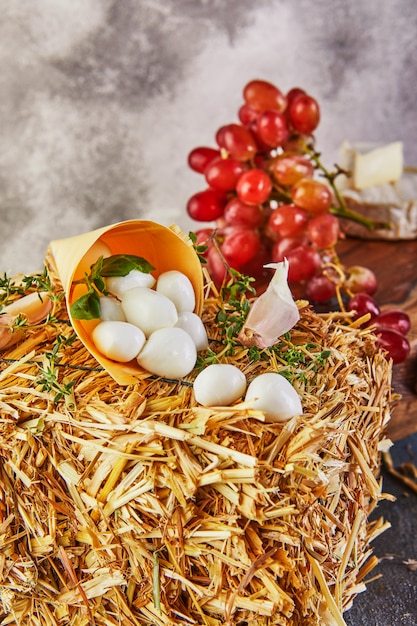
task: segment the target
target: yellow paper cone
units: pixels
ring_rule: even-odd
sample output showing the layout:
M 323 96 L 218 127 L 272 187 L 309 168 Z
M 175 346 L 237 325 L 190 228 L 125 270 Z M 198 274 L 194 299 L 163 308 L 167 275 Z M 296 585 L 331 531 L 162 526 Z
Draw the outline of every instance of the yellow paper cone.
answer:
M 195 313 L 201 314 L 203 303 L 203 279 L 200 262 L 189 238 L 175 225 L 168 227 L 147 220 L 129 220 L 68 238 L 55 240 L 50 243 L 50 248 L 65 294 L 69 318 L 74 330 L 87 349 L 115 380 L 122 385 L 134 384 L 147 373 L 134 361 L 127 364 L 113 361 L 107 358 L 97 350 L 91 338 L 92 331 L 100 320 L 78 320 L 71 317 L 71 305 L 88 290 L 85 285 L 75 285 L 74 282 L 83 278 L 89 271 L 92 264 L 101 256 L 105 257 L 116 254 L 130 254 L 143 257 L 156 268 L 152 273 L 156 278 L 163 272 L 175 269 L 187 275 L 193 285 L 196 299 Z

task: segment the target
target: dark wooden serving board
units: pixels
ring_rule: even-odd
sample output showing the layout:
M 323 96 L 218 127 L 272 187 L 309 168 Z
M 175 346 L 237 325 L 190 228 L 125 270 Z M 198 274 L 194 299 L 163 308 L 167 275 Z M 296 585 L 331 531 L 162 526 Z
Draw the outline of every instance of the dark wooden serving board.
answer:
M 401 241 L 372 241 L 353 238 L 348 238 L 338 244 L 338 252 L 342 262 L 347 267 L 354 265 L 363 265 L 373 270 L 378 278 L 378 288 L 374 297 L 382 309 L 395 308 L 401 308 L 407 312 L 411 320 L 411 328 L 407 337 L 411 345 L 411 351 L 407 361 L 393 366 L 393 387 L 395 392 L 401 395 L 401 399 L 394 407 L 391 420 L 388 428 L 389 436 L 395 441 L 417 432 L 417 240 Z

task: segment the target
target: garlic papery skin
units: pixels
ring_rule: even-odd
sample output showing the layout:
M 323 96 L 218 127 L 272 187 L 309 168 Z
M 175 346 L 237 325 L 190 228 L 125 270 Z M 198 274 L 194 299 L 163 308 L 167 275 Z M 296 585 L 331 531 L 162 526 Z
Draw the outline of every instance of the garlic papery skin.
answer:
M 180 328 L 161 328 L 151 334 L 142 350 L 137 357 L 138 364 L 149 372 L 165 378 L 174 379 L 178 379 L 183 377 L 190 373 L 194 367 L 197 357 L 197 351 L 194 342 L 188 333 Z
M 302 414 L 302 405 L 300 397 L 295 389 L 287 379 L 279 373 L 273 372 L 261 374 L 254 378 L 249 385 L 246 392 L 245 401 L 249 407 L 264 412 L 266 421 L 271 422 L 285 422 L 297 415 Z
M 178 315 L 178 320 L 175 326 L 184 330 L 191 336 L 196 346 L 198 352 L 208 348 L 208 336 L 204 324 L 199 316 L 192 312 L 184 311 Z
M 114 276 L 106 278 L 106 283 L 107 291 L 121 299 L 124 293 L 128 290 L 137 287 L 144 287 L 151 288 L 155 285 L 156 281 L 155 277 L 152 274 L 133 269 L 126 276 Z
M 201 371 L 197 376 L 194 382 L 193 389 L 196 402 L 206 407 L 217 406 L 229 406 L 244 395 L 246 387 L 246 378 L 242 371 L 232 364 L 219 364 L 211 364 Z
M 265 348 L 274 345 L 280 337 L 290 330 L 300 319 L 299 311 L 288 285 L 288 262 L 286 258 L 283 262 L 267 264 L 263 267 L 276 269 L 274 274 L 265 292 L 258 297 L 251 306 L 246 320 L 238 336 L 239 341 L 244 345 L 249 347 L 255 345 L 261 348 Z
M 127 321 L 139 327 L 145 334 L 148 338 L 156 329 L 174 326 L 178 320 L 178 314 L 174 303 L 164 295 L 146 287 L 138 287 L 125 291 L 122 297 L 122 308 Z
M 100 299 L 100 318 L 104 321 L 127 321 L 124 313 L 120 302 L 116 299 L 110 296 L 101 296 Z
M 164 272 L 158 277 L 155 290 L 169 298 L 175 305 L 179 313 L 184 311 L 193 312 L 196 304 L 194 288 L 189 278 L 184 274 L 177 270 L 171 270 Z
M 142 330 L 132 324 L 121 321 L 101 321 L 94 329 L 92 333 L 92 338 L 95 345 L 100 352 L 106 357 L 115 361 L 124 362 L 128 362 L 136 358 L 145 344 L 146 338 Z

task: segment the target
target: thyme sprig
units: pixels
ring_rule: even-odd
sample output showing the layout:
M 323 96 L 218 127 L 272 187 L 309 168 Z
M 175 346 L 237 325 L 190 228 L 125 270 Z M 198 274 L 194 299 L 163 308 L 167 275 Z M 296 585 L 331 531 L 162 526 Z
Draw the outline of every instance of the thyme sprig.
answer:
M 53 403 L 58 403 L 63 397 L 72 395 L 72 389 L 75 385 L 75 381 L 60 382 L 58 375 L 58 365 L 59 367 L 63 348 L 71 346 L 76 338 L 76 334 L 72 334 L 68 337 L 62 335 L 58 335 L 53 345 L 52 350 L 45 352 L 44 357 L 44 366 L 40 368 L 38 377 L 36 381 L 40 387 L 41 391 L 45 391 L 55 393 L 53 399 Z

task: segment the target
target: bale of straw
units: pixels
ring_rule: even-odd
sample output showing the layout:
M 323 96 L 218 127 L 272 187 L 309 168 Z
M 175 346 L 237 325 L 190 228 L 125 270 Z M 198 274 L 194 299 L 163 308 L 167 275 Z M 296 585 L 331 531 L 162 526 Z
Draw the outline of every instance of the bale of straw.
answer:
M 0 355 L 0 606 L 1 624 L 44 625 L 225 625 L 344 625 L 343 612 L 348 609 L 376 562 L 370 543 L 387 526 L 382 519 L 369 522 L 369 515 L 383 496 L 379 472 L 381 451 L 389 446 L 384 431 L 392 409 L 391 365 L 375 347 L 371 332 L 354 327 L 341 313 L 318 315 L 303 305 L 300 322 L 275 350 L 265 350 L 256 361 L 249 350 L 239 347 L 222 361 L 236 363 L 249 379 L 264 371 L 279 371 L 290 377 L 302 399 L 304 413 L 283 424 L 267 424 L 262 415 L 240 403 L 230 407 L 204 408 L 195 404 L 191 387 L 195 372 L 182 381 L 166 381 L 147 376 L 130 387 L 119 387 L 73 336 L 63 298 L 57 305 L 54 320 L 28 331 L 23 341 Z M 205 302 L 204 319 L 212 342 L 220 338 L 215 320 L 219 295 L 210 293 Z M 53 267 L 49 268 L 58 295 L 61 289 Z

